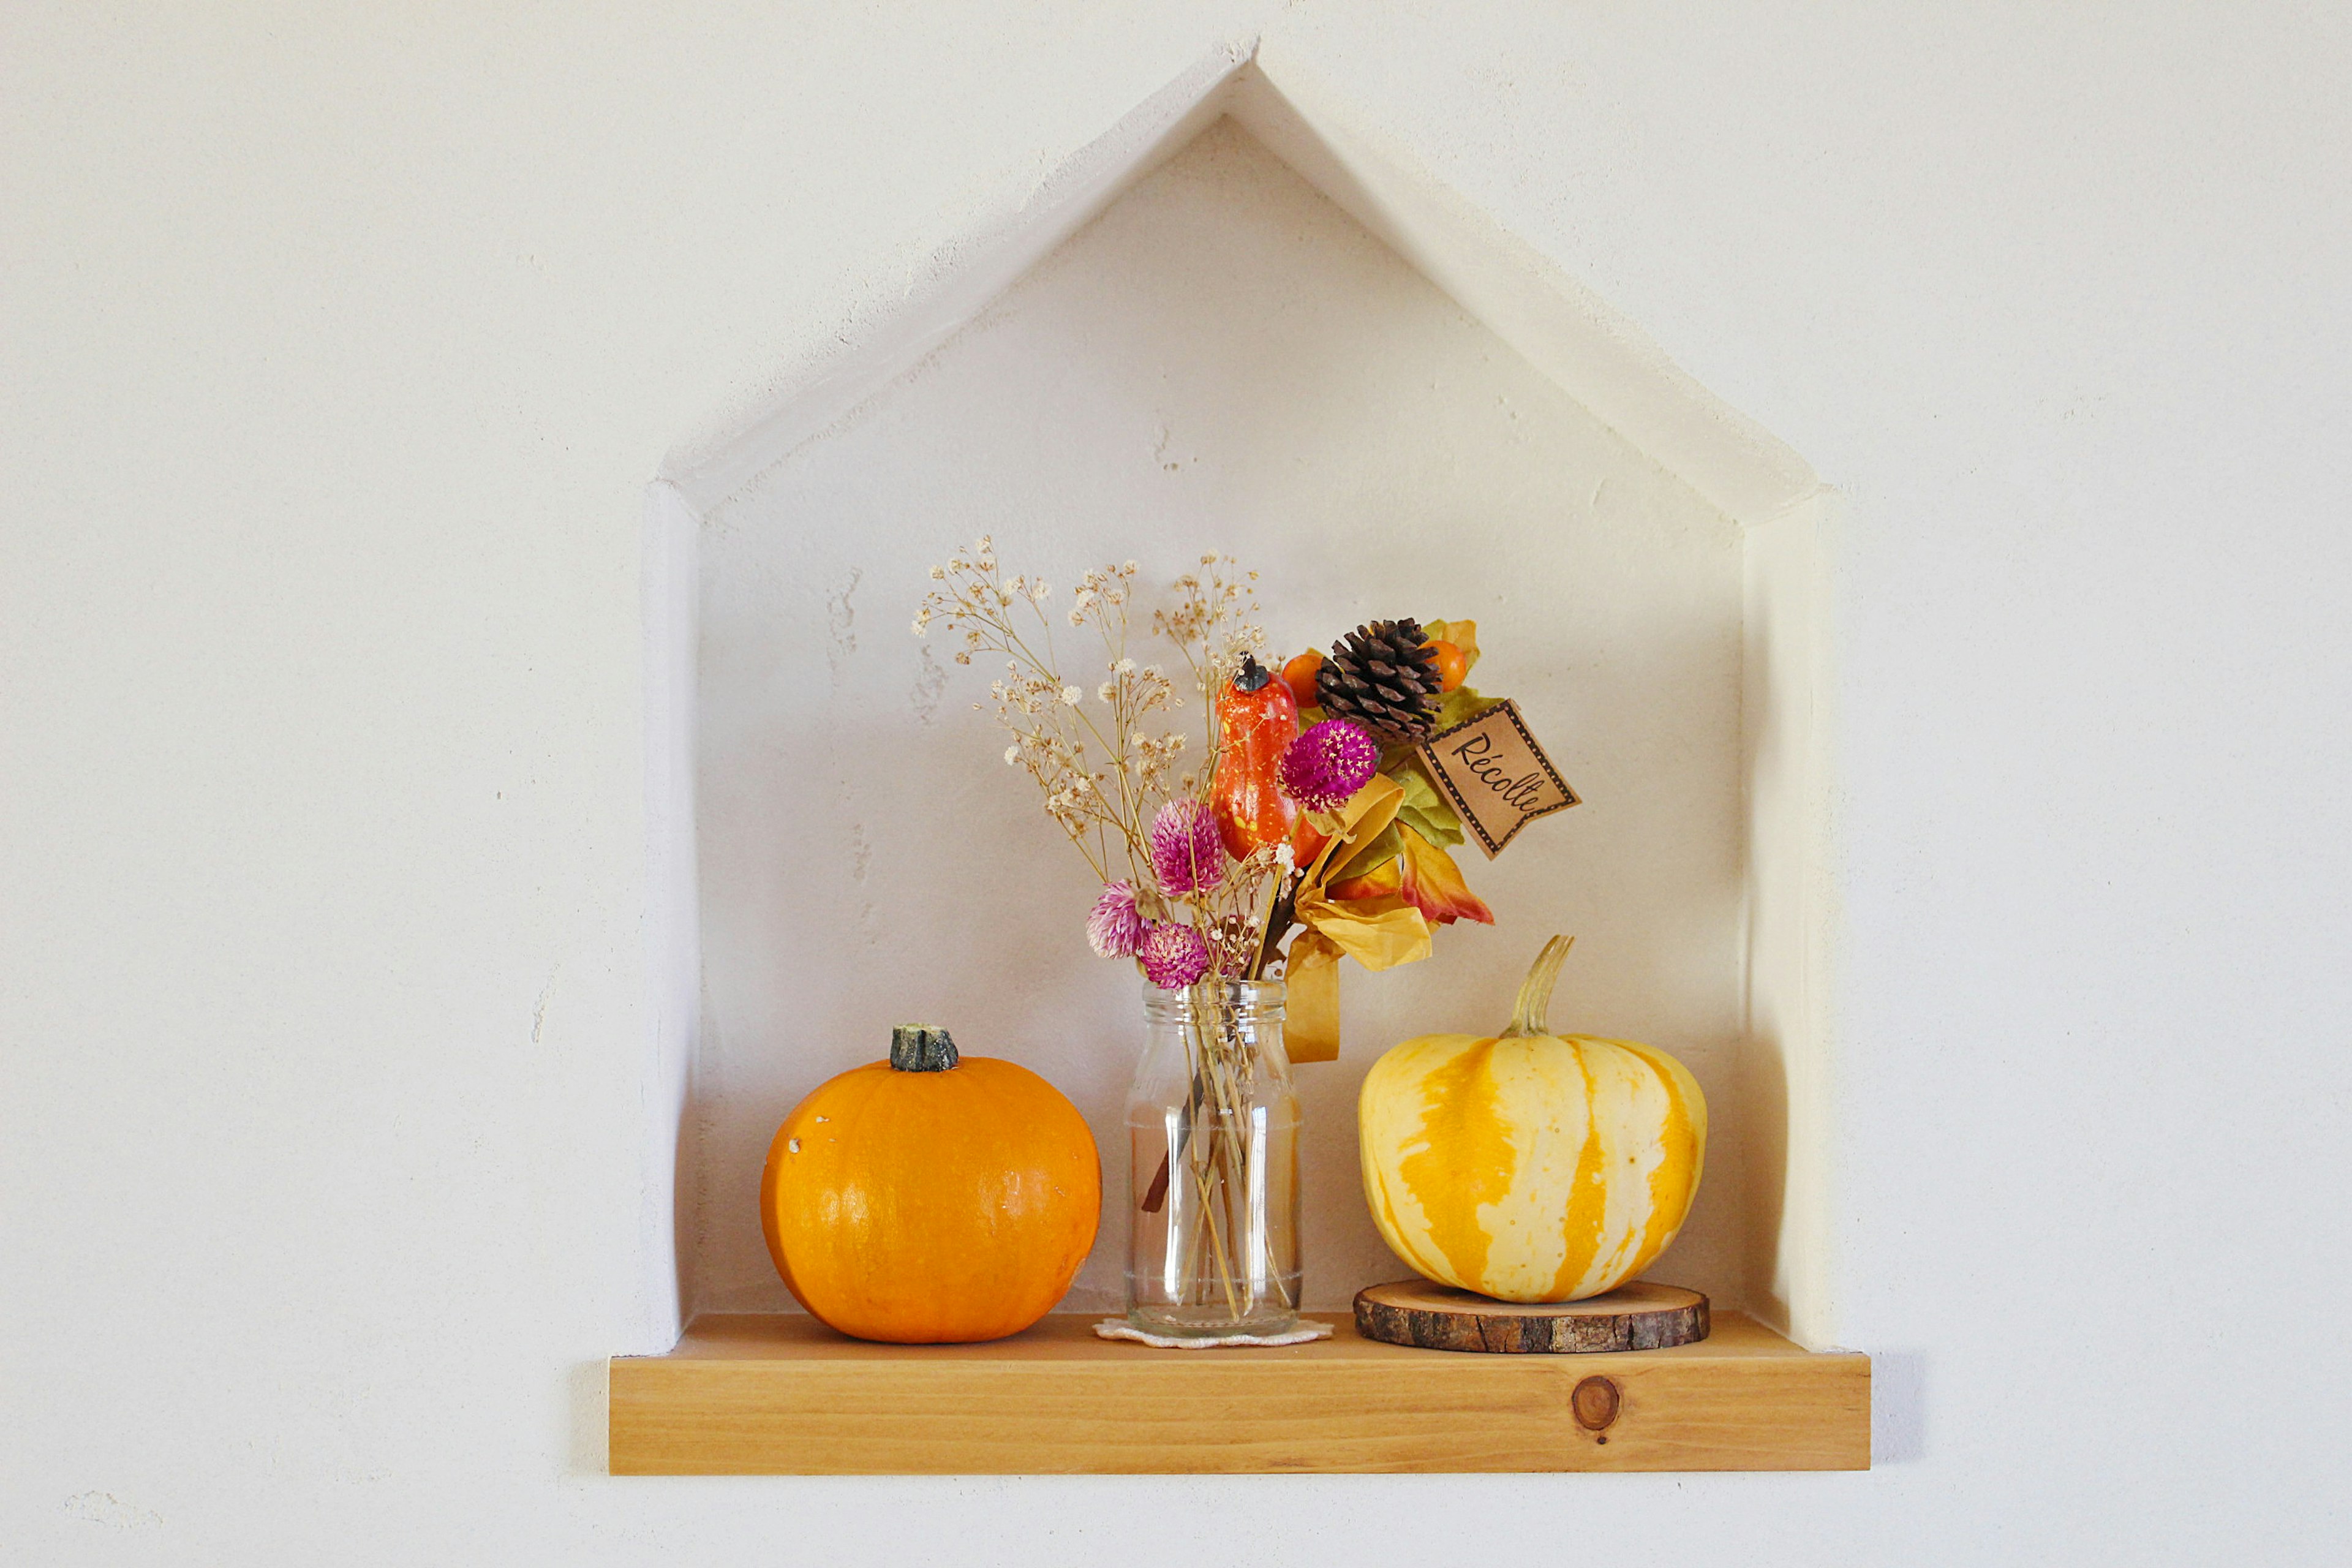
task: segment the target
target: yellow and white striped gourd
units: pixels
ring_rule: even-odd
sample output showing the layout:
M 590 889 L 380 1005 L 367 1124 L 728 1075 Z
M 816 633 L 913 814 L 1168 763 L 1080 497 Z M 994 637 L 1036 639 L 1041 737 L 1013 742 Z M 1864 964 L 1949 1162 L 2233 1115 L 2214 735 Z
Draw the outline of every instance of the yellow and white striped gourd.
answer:
M 1381 1234 L 1402 1259 L 1428 1279 L 1509 1301 L 1558 1302 L 1595 1296 L 1635 1277 L 1673 1241 L 1686 1216 L 1702 1173 L 1707 1117 L 1703 1095 L 1688 1071 L 1667 1053 L 1634 1042 L 1550 1034 L 1545 1021 L 1550 993 L 1571 939 L 1553 937 L 1522 984 L 1511 1026 L 1498 1037 L 1429 1035 L 1396 1046 L 1370 1070 L 1360 1094 L 1360 1156 L 1366 1195 Z

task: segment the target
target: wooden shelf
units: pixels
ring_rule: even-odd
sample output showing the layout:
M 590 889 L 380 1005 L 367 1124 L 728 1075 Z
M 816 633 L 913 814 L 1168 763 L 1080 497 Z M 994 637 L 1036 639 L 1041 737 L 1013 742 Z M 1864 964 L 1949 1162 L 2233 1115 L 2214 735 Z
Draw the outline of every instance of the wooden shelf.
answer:
M 893 1346 L 851 1341 L 798 1315 L 703 1315 L 670 1354 L 610 1362 L 610 1472 L 616 1475 L 1458 1472 L 1864 1469 L 1870 1465 L 1870 1363 L 1864 1354 L 1808 1352 L 1740 1313 L 1717 1311 L 1709 1339 L 1673 1349 L 1592 1354 L 1483 1354 L 1413 1349 L 1366 1341 L 1339 1315 L 1332 1340 L 1278 1349 L 1166 1351 L 1095 1338 L 1096 1315 L 1056 1315 L 1013 1340 L 967 1346 Z M 1577 1413 L 1609 1424 L 1590 1431 Z M 1605 1377 L 1611 1390 L 1579 1384 Z

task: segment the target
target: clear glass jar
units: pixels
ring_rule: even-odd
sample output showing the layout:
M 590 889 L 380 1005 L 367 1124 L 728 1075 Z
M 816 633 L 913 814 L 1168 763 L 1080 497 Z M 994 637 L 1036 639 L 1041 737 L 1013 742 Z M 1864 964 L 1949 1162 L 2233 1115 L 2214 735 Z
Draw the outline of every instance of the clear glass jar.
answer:
M 1127 1117 L 1129 1137 L 1128 1318 L 1150 1333 L 1189 1336 L 1281 1333 L 1297 1325 L 1300 1282 L 1299 1112 L 1283 1041 L 1284 986 L 1280 981 L 1209 981 L 1178 992 L 1145 985 L 1146 1044 L 1130 1091 Z

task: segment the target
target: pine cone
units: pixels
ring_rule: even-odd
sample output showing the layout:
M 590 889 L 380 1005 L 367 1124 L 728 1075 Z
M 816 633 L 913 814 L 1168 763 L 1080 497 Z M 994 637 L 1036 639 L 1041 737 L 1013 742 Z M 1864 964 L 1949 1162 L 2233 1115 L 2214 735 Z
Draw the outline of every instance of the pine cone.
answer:
M 1415 619 L 1372 623 L 1340 639 L 1320 667 L 1317 692 L 1327 716 L 1353 720 L 1386 744 L 1410 744 L 1426 738 L 1433 730 L 1441 686 L 1433 652 L 1423 646 L 1427 636 Z

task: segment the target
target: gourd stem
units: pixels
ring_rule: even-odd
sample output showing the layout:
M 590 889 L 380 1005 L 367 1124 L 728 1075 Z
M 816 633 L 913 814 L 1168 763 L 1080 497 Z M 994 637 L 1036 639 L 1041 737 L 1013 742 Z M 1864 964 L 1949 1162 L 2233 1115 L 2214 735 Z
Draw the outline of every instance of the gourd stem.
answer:
M 1559 970 L 1575 939 L 1557 934 L 1549 939 L 1535 960 L 1518 993 L 1512 1020 L 1503 1037 L 1521 1037 L 1549 1035 L 1547 1018 L 1549 1005 Z
M 959 1065 L 959 1054 L 947 1029 L 931 1026 L 904 1025 L 894 1026 L 888 1064 L 896 1070 L 910 1072 L 933 1072 L 950 1070 Z

